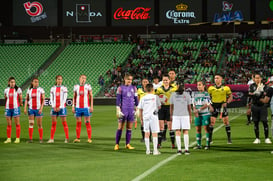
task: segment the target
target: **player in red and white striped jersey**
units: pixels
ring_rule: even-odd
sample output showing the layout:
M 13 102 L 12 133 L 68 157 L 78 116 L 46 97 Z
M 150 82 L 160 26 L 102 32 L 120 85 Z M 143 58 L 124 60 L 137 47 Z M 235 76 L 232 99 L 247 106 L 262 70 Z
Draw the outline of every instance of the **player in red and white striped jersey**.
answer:
M 86 75 L 81 75 L 79 79 L 80 81 L 80 85 L 75 85 L 74 88 L 72 111 L 75 115 L 77 123 L 76 128 L 76 134 L 77 138 L 74 141 L 74 143 L 79 143 L 80 141 L 82 115 L 84 118 L 86 126 L 88 138 L 87 142 L 90 143 L 92 142 L 91 138 L 92 130 L 90 122 L 90 116 L 92 115 L 93 109 L 93 100 L 92 89 L 90 85 L 86 83 Z
M 65 135 L 65 143 L 68 143 L 69 136 L 68 129 L 67 120 L 66 122 L 67 111 L 66 107 L 67 93 L 68 92 L 66 87 L 62 85 L 62 83 L 63 79 L 61 75 L 57 75 L 56 78 L 56 82 L 55 86 L 52 87 L 50 91 L 50 100 L 52 108 L 51 111 L 52 123 L 51 132 L 51 136 L 47 143 L 54 143 L 54 135 L 56 130 L 57 118 L 59 115 L 61 118 L 64 129 Z
M 13 116 L 16 126 L 16 141 L 15 139 L 14 143 L 20 143 L 20 134 L 21 130 L 20 123 L 20 105 L 22 105 L 22 90 L 16 86 L 15 79 L 14 77 L 10 77 L 8 82 L 8 86 L 5 90 L 4 93 L 6 105 L 5 108 L 5 114 L 7 122 L 7 140 L 3 143 L 11 143 L 11 138 L 12 122 L 12 118 Z
M 28 107 L 29 127 L 29 139 L 28 143 L 32 143 L 33 141 L 33 134 L 34 118 L 36 117 L 38 128 L 39 133 L 40 143 L 43 143 L 43 137 L 42 118 L 43 114 L 42 112 L 44 104 L 45 94 L 45 92 L 43 88 L 39 87 L 39 80 L 36 78 L 34 78 L 31 83 L 31 85 L 27 92 L 24 111 L 25 115 L 27 112 L 27 105 Z

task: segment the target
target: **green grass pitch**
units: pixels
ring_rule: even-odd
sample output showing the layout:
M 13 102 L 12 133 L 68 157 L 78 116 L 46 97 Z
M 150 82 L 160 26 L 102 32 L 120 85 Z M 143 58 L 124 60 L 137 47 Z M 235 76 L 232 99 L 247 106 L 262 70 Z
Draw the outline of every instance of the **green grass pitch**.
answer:
M 0 107 L 0 114 L 2 115 L 0 121 L 0 180 L 4 181 L 57 180 L 132 180 L 152 168 L 159 163 L 175 155 L 176 151 L 170 148 L 171 143 L 167 132 L 167 142 L 163 142 L 163 148 L 159 151 L 163 154 L 156 156 L 145 154 L 145 144 L 140 142 L 140 127 L 133 131 L 131 144 L 137 149 L 133 150 L 125 150 L 124 145 L 124 131 L 120 145 L 121 149 L 118 152 L 113 150 L 115 143 L 115 136 L 117 125 L 117 121 L 115 117 L 115 106 L 95 106 L 93 115 L 91 119 L 92 131 L 92 138 L 93 142 L 90 144 L 86 143 L 87 136 L 85 124 L 82 124 L 81 143 L 77 144 L 72 143 L 76 133 L 75 128 L 76 122 L 71 112 L 71 107 L 68 107 L 68 122 L 70 138 L 70 143 L 64 144 L 64 132 L 60 119 L 58 119 L 54 145 L 45 143 L 50 138 L 51 121 L 49 113 L 51 108 L 45 106 L 43 122 L 44 134 L 44 144 L 38 144 L 38 130 L 36 124 L 34 128 L 34 144 L 27 144 L 28 134 L 28 123 L 27 116 L 21 115 L 21 144 L 4 144 L 3 142 L 6 138 L 6 121 L 4 115 L 4 107 Z M 233 144 L 230 145 L 226 144 L 226 136 L 224 126 L 214 133 L 214 142 L 210 150 L 194 150 L 190 147 L 191 155 L 186 156 L 182 155 L 176 157 L 149 174 L 142 180 L 209 180 L 226 181 L 230 180 L 234 181 L 251 180 L 272 180 L 273 176 L 272 168 L 273 162 L 273 154 L 269 154 L 273 149 L 273 144 L 264 144 L 263 128 L 260 124 L 260 135 L 262 143 L 258 145 L 252 144 L 254 137 L 253 124 L 249 126 L 245 126 L 246 118 L 243 107 L 242 109 L 234 109 L 230 111 L 231 127 Z M 195 129 L 193 123 L 190 132 L 190 143 L 195 142 Z M 13 121 L 12 130 L 12 142 L 15 138 L 15 126 Z M 215 127 L 219 127 L 222 123 L 219 119 Z

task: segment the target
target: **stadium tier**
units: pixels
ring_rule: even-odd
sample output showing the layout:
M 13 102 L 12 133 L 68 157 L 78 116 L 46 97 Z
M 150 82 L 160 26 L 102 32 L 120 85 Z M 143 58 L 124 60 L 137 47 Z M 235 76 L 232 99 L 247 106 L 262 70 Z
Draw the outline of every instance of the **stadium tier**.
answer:
M 71 98 L 73 97 L 73 86 L 79 83 L 79 76 L 84 73 L 87 77 L 87 83 L 91 84 L 93 91 L 94 96 L 99 92 L 101 88 L 98 82 L 99 75 L 103 75 L 106 82 L 108 81 L 108 76 L 105 74 L 108 70 L 113 68 L 113 58 L 116 57 L 117 65 L 122 64 L 128 57 L 135 45 L 132 44 L 119 42 L 120 43 L 73 43 L 67 46 L 63 51 L 49 67 L 39 77 L 40 81 L 40 85 L 45 89 L 46 93 L 46 97 L 50 97 L 50 89 L 54 84 L 56 75 L 63 75 L 63 84 L 68 87 L 68 97 Z
M 52 43 L 48 44 L 18 44 L 14 45 L 6 44 L 0 44 L 0 62 L 1 60 L 0 66 L 1 74 L 0 79 L 1 83 L 0 90 L 1 88 L 0 94 L 0 98 L 4 98 L 4 93 L 3 95 L 4 90 L 7 86 L 8 78 L 12 76 L 15 77 L 17 85 L 20 86 L 40 68 L 43 64 L 56 50 L 60 45 L 56 43 Z

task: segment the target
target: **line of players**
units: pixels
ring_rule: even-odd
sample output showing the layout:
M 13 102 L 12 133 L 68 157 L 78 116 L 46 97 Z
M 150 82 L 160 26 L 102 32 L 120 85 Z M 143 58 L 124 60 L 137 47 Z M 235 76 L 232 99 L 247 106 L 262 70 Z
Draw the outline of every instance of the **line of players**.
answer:
M 86 83 L 86 75 L 81 75 L 79 79 L 80 83 L 74 86 L 73 93 L 73 100 L 72 111 L 76 118 L 76 139 L 72 142 L 76 143 L 80 142 L 81 127 L 82 118 L 83 116 L 86 126 L 88 138 L 87 142 L 90 143 L 92 142 L 91 138 L 92 130 L 90 122 L 90 117 L 93 111 L 93 100 L 92 89 L 90 85 Z M 45 92 L 43 88 L 39 87 L 39 80 L 36 78 L 34 78 L 31 83 L 30 87 L 27 91 L 25 103 L 24 108 L 24 113 L 28 114 L 29 124 L 29 139 L 26 143 L 33 143 L 33 133 L 34 119 L 36 118 L 39 134 L 39 142 L 43 144 L 43 129 L 42 125 L 43 109 L 45 97 Z M 5 106 L 5 114 L 7 122 L 7 138 L 3 143 L 11 143 L 11 136 L 12 118 L 14 119 L 16 126 L 16 139 L 13 143 L 20 143 L 20 135 L 21 131 L 20 120 L 20 106 L 23 106 L 22 95 L 22 91 L 16 84 L 14 77 L 10 77 L 8 81 L 8 87 L 5 89 L 4 93 L 6 105 Z M 54 136 L 56 129 L 57 119 L 58 115 L 61 118 L 65 134 L 65 143 L 69 143 L 69 134 L 68 127 L 66 119 L 67 113 L 66 105 L 67 93 L 68 92 L 66 87 L 62 85 L 63 79 L 61 75 L 57 75 L 55 85 L 51 88 L 50 93 L 50 100 L 52 105 L 51 114 L 52 121 L 51 132 L 51 136 L 47 143 L 54 143 Z

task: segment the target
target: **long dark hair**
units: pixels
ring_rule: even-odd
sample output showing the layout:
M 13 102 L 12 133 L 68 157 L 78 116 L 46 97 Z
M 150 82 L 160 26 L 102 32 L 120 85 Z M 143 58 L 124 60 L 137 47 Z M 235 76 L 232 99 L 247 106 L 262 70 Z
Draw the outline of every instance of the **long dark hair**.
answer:
M 13 80 L 15 81 L 15 78 L 13 77 L 11 77 L 8 79 L 8 87 L 10 87 L 10 83 L 9 83 L 12 79 Z M 18 85 L 17 87 L 16 83 L 14 87 L 17 92 L 18 89 Z
M 184 82 L 181 80 L 177 82 L 178 89 L 176 90 L 177 94 L 182 95 L 184 92 L 184 87 L 185 89 L 184 84 Z
M 34 77 L 36 78 L 33 78 L 31 82 L 30 89 L 34 88 L 33 87 L 33 82 L 34 80 L 38 80 L 38 78 Z
M 55 78 L 55 85 L 57 85 L 57 81 L 58 77 L 64 78 L 61 76 L 63 75 L 57 75 Z

